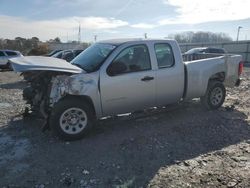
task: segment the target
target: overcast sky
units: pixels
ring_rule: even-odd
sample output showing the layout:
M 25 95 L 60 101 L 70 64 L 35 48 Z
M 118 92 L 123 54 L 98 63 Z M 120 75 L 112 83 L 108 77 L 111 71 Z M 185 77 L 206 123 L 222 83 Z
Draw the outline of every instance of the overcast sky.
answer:
M 250 0 L 166 0 L 128 0 L 124 1 L 118 0 L 0 0 L 0 38 L 14 38 L 18 36 L 28 38 L 35 36 L 44 41 L 59 36 L 63 41 L 70 40 L 77 40 L 78 28 L 79 22 L 81 25 L 81 37 L 82 41 L 93 41 L 96 34 L 98 40 L 113 38 L 143 37 L 146 32 L 150 38 L 163 38 L 171 34 L 187 31 L 200 31 L 223 32 L 229 34 L 235 41 L 238 26 L 242 26 L 240 37 L 241 40 L 250 39 Z

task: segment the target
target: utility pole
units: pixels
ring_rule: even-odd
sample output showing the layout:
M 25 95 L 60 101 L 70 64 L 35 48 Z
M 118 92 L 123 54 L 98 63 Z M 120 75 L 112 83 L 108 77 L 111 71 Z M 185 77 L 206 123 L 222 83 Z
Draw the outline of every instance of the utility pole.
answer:
M 78 43 L 81 43 L 81 25 L 79 21 L 79 25 L 78 36 Z
M 239 37 L 240 29 L 244 28 L 240 26 L 238 27 L 237 38 L 237 42 L 239 39 Z

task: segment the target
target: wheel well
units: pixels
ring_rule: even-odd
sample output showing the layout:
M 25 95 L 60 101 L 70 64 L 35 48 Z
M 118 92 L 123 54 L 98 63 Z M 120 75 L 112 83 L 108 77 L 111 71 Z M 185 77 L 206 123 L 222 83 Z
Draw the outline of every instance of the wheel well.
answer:
M 209 81 L 216 80 L 217 81 L 224 82 L 225 78 L 225 72 L 221 72 L 217 73 L 213 75 L 209 78 Z
M 86 102 L 91 108 L 94 114 L 95 117 L 96 115 L 95 108 L 93 103 L 90 97 L 89 96 L 81 95 L 83 96 L 75 95 L 67 95 L 60 100 L 63 100 L 72 98 L 76 99 L 79 99 L 79 101 L 82 100 Z

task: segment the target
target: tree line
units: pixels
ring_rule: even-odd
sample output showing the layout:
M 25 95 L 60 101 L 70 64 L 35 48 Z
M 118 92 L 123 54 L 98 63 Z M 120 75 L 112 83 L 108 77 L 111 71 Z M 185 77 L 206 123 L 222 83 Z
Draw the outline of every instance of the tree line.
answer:
M 46 42 L 43 42 L 39 40 L 40 39 L 36 37 L 28 38 L 28 39 L 20 37 L 16 37 L 15 39 L 0 39 L 0 49 L 7 49 L 20 51 L 22 54 L 27 55 L 43 55 L 48 53 L 49 52 L 48 43 L 50 42 L 54 42 L 61 43 L 61 42 L 60 38 L 56 37 L 55 39 L 51 39 Z
M 184 32 L 175 34 L 171 34 L 167 37 L 170 38 L 174 39 L 179 43 L 216 43 L 227 42 L 231 42 L 232 40 L 232 39 L 228 34 L 222 33 L 204 32 L 195 32 L 189 31 L 191 32 Z

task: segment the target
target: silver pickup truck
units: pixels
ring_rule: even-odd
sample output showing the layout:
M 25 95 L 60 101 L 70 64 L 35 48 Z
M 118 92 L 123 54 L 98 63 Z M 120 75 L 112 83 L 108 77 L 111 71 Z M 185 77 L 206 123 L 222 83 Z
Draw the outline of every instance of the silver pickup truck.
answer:
M 24 98 L 31 106 L 31 110 L 35 112 L 40 112 L 46 120 L 46 128 L 50 127 L 54 133 L 64 140 L 73 140 L 82 138 L 86 132 L 93 124 L 95 120 L 109 116 L 131 112 L 152 107 L 160 107 L 183 100 L 195 98 L 200 98 L 205 107 L 209 109 L 217 109 L 223 104 L 226 93 L 225 86 L 230 87 L 236 86 L 240 84 L 240 76 L 243 66 L 241 62 L 242 57 L 239 55 L 227 55 L 219 57 L 193 61 L 183 62 L 179 46 L 175 40 L 151 40 L 132 39 L 128 40 L 112 40 L 99 42 L 94 44 L 85 50 L 70 63 L 63 60 L 47 57 L 25 57 L 12 59 L 12 67 L 17 72 L 23 72 L 25 79 L 29 82 L 29 86 L 23 91 Z

